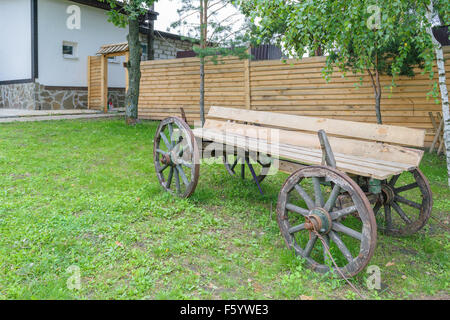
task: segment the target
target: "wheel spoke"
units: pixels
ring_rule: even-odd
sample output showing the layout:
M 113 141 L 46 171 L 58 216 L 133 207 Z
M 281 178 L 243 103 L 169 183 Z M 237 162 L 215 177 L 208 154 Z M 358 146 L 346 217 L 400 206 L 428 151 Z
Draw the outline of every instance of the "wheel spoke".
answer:
M 170 152 L 171 149 L 172 150 L 173 147 L 164 133 L 164 132 L 161 131 L 160 134 L 161 138 L 162 138 L 164 143 Z
M 167 164 L 162 167 L 157 168 L 158 173 L 161 173 L 162 172 L 170 166 Z
M 304 209 L 295 205 L 289 203 L 287 204 L 286 205 L 286 209 L 293 212 L 300 214 L 305 217 L 309 215 L 309 210 Z
M 312 180 L 314 185 L 315 201 L 315 205 L 318 207 L 323 207 L 324 203 L 324 200 L 319 179 L 316 177 L 312 177 Z
M 394 203 L 393 201 L 392 206 L 394 209 L 407 224 L 411 224 L 412 222 L 405 213 L 399 205 L 395 202 Z
M 352 262 L 353 261 L 353 257 L 352 255 L 344 243 L 338 235 L 338 234 L 330 230 L 329 235 L 331 239 L 337 246 L 342 253 L 344 255 L 348 262 Z
M 180 180 L 178 171 L 176 167 L 174 167 L 175 175 L 175 181 L 176 185 L 177 193 L 181 193 Z
M 186 161 L 182 159 L 179 159 L 177 162 L 181 165 L 182 165 L 191 169 L 194 169 L 194 165 L 193 164 Z
M 400 176 L 401 175 L 397 175 L 393 177 L 392 178 L 390 181 L 389 184 L 391 187 L 394 187 Z
M 305 230 L 305 224 L 303 223 L 297 226 L 293 227 L 292 227 L 288 230 L 290 234 L 292 234 L 300 231 Z
M 341 232 L 358 240 L 362 241 L 363 237 L 362 238 L 362 234 L 350 228 L 345 226 L 342 224 L 337 222 L 333 222 L 333 224 L 332 228 L 334 231 Z
M 309 209 L 311 210 L 315 208 L 315 204 L 306 192 L 300 185 L 296 184 L 295 187 L 296 190 L 305 202 L 308 208 Z
M 385 217 L 385 226 L 387 230 L 393 229 L 392 228 L 392 223 L 391 206 L 388 204 L 387 203 L 384 207 Z
M 330 216 L 332 220 L 336 220 L 347 215 L 358 211 L 356 205 L 352 205 L 354 206 L 347 207 L 343 209 L 333 212 L 330 213 Z
M 182 157 L 184 153 L 188 148 L 189 150 L 189 145 L 184 145 L 186 146 L 181 146 L 180 150 L 177 152 L 178 156 L 178 157 Z
M 169 189 L 170 189 L 170 186 L 172 181 L 174 170 L 173 166 L 172 168 L 171 166 L 168 178 L 166 185 L 166 188 Z
M 323 247 L 323 251 L 324 263 L 328 262 L 329 264 L 330 257 L 329 259 L 330 243 L 329 236 L 327 235 L 325 235 L 321 238 L 323 238 L 322 247 Z
M 416 182 L 411 184 L 410 184 L 394 189 L 395 193 L 398 193 L 410 190 L 418 187 L 418 183 Z
M 382 204 L 381 202 L 377 202 L 373 209 L 374 214 L 377 215 L 380 208 L 381 208 Z
M 169 123 L 168 126 L 169 133 L 169 137 L 172 147 L 173 145 L 173 127 L 171 123 Z
M 160 149 L 156 149 L 156 152 L 163 155 L 168 155 L 168 152 L 166 152 Z
M 189 185 L 189 181 L 186 176 L 181 166 L 182 165 L 177 165 L 177 170 L 182 179 L 183 183 L 187 186 Z
M 334 186 L 329 198 L 326 203 L 324 207 L 325 210 L 328 211 L 332 209 L 340 192 L 340 186 L 336 184 L 335 186 Z
M 421 204 L 419 204 L 410 200 L 407 199 L 398 195 L 395 195 L 394 200 L 398 202 L 400 202 L 414 208 L 421 209 Z
M 305 257 L 309 257 L 316 242 L 318 237 L 316 236 L 318 235 L 313 234 L 309 240 L 303 251 Z

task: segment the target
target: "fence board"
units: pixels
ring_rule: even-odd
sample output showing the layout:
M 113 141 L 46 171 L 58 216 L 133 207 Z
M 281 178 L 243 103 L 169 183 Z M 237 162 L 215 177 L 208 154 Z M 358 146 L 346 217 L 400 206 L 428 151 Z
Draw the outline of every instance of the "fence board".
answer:
M 241 60 L 231 57 L 219 58 L 219 65 L 208 62 L 205 68 L 205 111 L 208 112 L 210 106 L 215 105 L 262 111 L 268 111 L 299 115 L 366 122 L 376 122 L 373 93 L 370 78 L 367 74 L 357 75 L 348 73 L 344 79 L 341 72 L 335 72 L 328 83 L 323 77 L 322 70 L 325 65 L 325 57 L 312 57 L 299 60 L 275 61 L 255 61 Z M 139 118 L 159 120 L 169 116 L 180 116 L 180 106 L 185 110 L 188 120 L 192 123 L 199 120 L 199 89 L 200 85 L 199 62 L 197 58 L 147 61 L 142 63 L 141 93 L 139 100 Z M 395 88 L 390 89 L 391 79 L 387 76 L 381 76 L 383 91 L 381 107 L 384 124 L 397 125 L 427 130 L 426 145 L 432 142 L 433 127 L 427 112 L 436 112 L 441 110 L 440 103 L 436 104 L 433 98 L 427 98 L 427 93 L 431 90 L 432 82 L 427 75 L 423 75 L 419 72 L 415 78 L 401 77 L 397 79 Z M 445 47 L 446 70 L 450 75 L 450 47 Z M 436 71 L 434 80 L 438 80 Z M 93 76 L 92 80 L 99 80 Z M 450 77 L 447 80 L 450 85 Z

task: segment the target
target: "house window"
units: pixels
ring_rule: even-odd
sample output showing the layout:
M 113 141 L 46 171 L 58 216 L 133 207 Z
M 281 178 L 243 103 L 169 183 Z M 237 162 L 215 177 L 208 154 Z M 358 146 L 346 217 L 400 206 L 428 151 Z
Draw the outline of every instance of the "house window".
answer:
M 142 54 L 141 59 L 143 61 L 147 61 L 148 59 L 148 49 L 147 49 L 148 47 L 146 43 L 141 43 Z
M 63 57 L 66 58 L 70 59 L 74 59 L 78 58 L 77 51 L 77 43 L 73 42 L 71 42 L 63 41 L 62 49 Z

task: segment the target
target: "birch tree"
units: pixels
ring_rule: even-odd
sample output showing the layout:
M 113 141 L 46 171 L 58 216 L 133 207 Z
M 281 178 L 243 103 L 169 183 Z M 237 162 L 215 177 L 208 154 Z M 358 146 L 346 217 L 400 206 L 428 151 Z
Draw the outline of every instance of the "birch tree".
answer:
M 433 0 L 431 0 L 428 6 L 427 11 L 427 19 L 429 23 L 427 30 L 432 40 L 434 45 L 437 65 L 439 77 L 439 86 L 441 95 L 442 111 L 444 122 L 444 143 L 445 143 L 448 179 L 448 184 L 450 187 L 450 115 L 448 94 L 448 90 L 446 84 L 446 75 L 444 58 L 442 46 L 436 39 L 432 31 L 433 20 L 433 14 L 436 12 L 434 7 Z M 443 19 L 439 17 L 439 20 Z

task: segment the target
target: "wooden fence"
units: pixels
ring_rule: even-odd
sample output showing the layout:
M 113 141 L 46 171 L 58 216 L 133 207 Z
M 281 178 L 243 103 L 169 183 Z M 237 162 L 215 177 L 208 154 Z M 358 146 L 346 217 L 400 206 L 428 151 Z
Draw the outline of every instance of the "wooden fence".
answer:
M 205 100 L 206 112 L 212 105 L 278 112 L 300 115 L 305 115 L 365 122 L 376 122 L 374 106 L 374 95 L 369 76 L 364 74 L 362 86 L 355 86 L 359 81 L 360 75 L 347 74 L 345 78 L 340 72 L 334 73 L 328 83 L 323 79 L 322 72 L 326 58 L 320 57 L 305 58 L 301 60 L 288 60 L 286 64 L 281 61 L 250 61 L 226 57 L 218 64 L 208 63 L 206 67 Z M 198 57 L 168 60 L 148 61 L 142 63 L 141 93 L 139 100 L 139 118 L 159 120 L 172 115 L 180 115 L 180 107 L 184 108 L 189 122 L 199 121 L 199 88 L 200 82 Z M 388 124 L 427 129 L 427 144 L 431 144 L 433 128 L 428 112 L 441 112 L 441 104 L 436 104 L 434 98 L 427 98 L 427 94 L 431 89 L 432 83 L 427 75 L 421 75 L 419 70 L 415 78 L 401 77 L 396 81 L 397 85 L 392 92 L 384 87 L 381 105 L 382 115 L 384 124 Z M 446 70 L 450 75 L 450 47 L 446 47 L 444 51 L 446 60 Z M 381 79 L 383 86 L 388 86 L 392 80 L 384 75 Z M 450 84 L 450 77 L 447 77 L 447 84 Z

